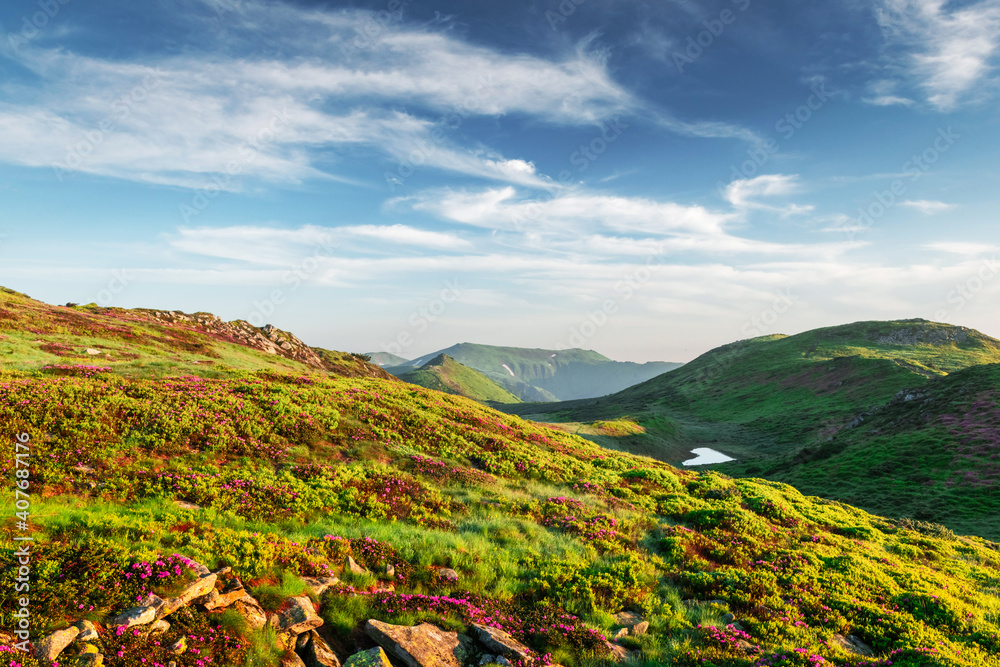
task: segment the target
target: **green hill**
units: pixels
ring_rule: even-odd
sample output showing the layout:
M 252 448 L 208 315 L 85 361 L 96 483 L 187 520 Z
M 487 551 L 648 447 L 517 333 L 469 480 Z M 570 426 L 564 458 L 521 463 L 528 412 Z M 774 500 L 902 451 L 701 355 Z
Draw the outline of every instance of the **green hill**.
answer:
M 524 401 L 556 401 L 601 396 L 615 392 L 678 368 L 681 364 L 666 362 L 648 362 L 643 364 L 614 361 L 593 351 L 576 349 L 561 350 L 530 349 L 462 343 L 407 363 L 385 369 L 397 375 L 404 373 L 432 358 L 445 354 L 462 364 L 479 371 Z
M 480 402 L 519 403 L 520 399 L 481 373 L 459 363 L 443 353 L 416 370 L 404 373 L 398 376 L 401 380 L 427 388 L 467 397 Z
M 864 322 L 815 330 L 792 336 L 770 336 L 733 343 L 710 351 L 677 370 L 608 397 L 540 406 L 513 406 L 504 409 L 542 422 L 559 422 L 561 428 L 585 436 L 605 446 L 648 455 L 676 464 L 691 457 L 692 448 L 710 447 L 745 462 L 742 467 L 724 467 L 786 480 L 778 471 L 802 448 L 817 446 L 847 427 L 856 417 L 891 401 L 901 391 L 921 388 L 937 378 L 978 365 L 1000 362 L 1000 342 L 971 329 L 917 320 L 893 322 Z M 597 420 L 611 421 L 626 419 L 638 427 L 627 434 L 608 436 L 591 426 Z M 893 515 L 911 514 L 912 503 L 865 505 Z M 811 486 L 812 491 L 833 494 L 838 485 L 847 488 L 852 482 L 830 478 L 826 487 Z M 862 505 L 863 493 L 851 498 Z M 950 468 L 957 472 L 965 470 L 955 464 Z
M 402 357 L 386 352 L 374 352 L 366 354 L 370 357 L 371 362 L 383 368 L 390 367 L 401 366 L 406 364 L 410 361 Z
M 0 468 L 31 500 L 21 508 L 13 493 L 4 494 L 0 579 L 0 646 L 12 647 L 22 603 L 15 588 L 23 560 L 14 537 L 30 537 L 30 626 L 35 649 L 70 643 L 57 660 L 60 664 L 95 664 L 75 655 L 89 645 L 108 667 L 297 665 L 318 646 L 331 648 L 341 660 L 373 646 L 372 620 L 409 628 L 423 622 L 437 626 L 435 646 L 449 640 L 466 648 L 462 665 L 488 664 L 499 651 L 528 663 L 585 667 L 631 659 L 633 664 L 734 667 L 789 666 L 1000 667 L 1000 555 L 996 544 L 923 522 L 893 521 L 835 502 L 804 496 L 789 485 L 680 470 L 660 461 L 601 448 L 588 440 L 495 411 L 471 400 L 380 377 L 333 377 L 326 371 L 231 371 L 220 377 L 197 377 L 181 361 L 176 374 L 148 377 L 127 364 L 16 370 L 0 356 Z M 485 641 L 483 625 L 524 644 L 522 659 Z M 35 301 L 6 302 L 4 312 L 19 318 Z M 608 436 L 635 430 L 623 422 L 602 425 Z M 15 662 L 26 667 L 53 664 L 19 653 Z M 61 343 L 74 350 L 84 346 L 65 330 Z
M 7 369 L 59 373 L 71 367 L 111 368 L 116 374 L 138 377 L 189 374 L 211 378 L 226 377 L 241 371 L 266 369 L 278 372 L 323 372 L 335 375 L 391 378 L 389 374 L 357 355 L 308 346 L 292 334 L 268 325 L 259 329 L 244 321 L 225 322 L 210 313 L 187 314 L 168 310 L 107 308 L 94 305 L 51 306 L 9 289 L 0 287 L 0 364 Z
M 802 450 L 794 455 L 758 464 L 731 464 L 719 467 L 731 474 L 753 474 L 788 482 L 807 492 L 847 501 L 876 512 L 901 514 L 916 519 L 943 523 L 960 530 L 1000 540 L 1000 411 L 996 402 L 1000 394 L 1000 363 L 963 369 L 947 376 L 934 379 L 917 389 L 900 392 L 892 401 L 858 418 L 825 442 Z

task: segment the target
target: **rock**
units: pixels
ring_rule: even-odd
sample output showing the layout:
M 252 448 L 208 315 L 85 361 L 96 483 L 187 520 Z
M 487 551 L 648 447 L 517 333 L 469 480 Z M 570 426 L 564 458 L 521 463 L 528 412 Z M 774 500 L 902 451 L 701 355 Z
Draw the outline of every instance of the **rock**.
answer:
M 218 602 L 221 598 L 219 592 L 213 589 L 207 594 L 192 601 L 193 604 L 198 604 L 204 606 L 208 610 L 216 608 Z
M 145 625 L 151 623 L 156 620 L 157 612 L 157 608 L 150 606 L 143 606 L 141 607 L 133 607 L 112 618 L 107 621 L 107 626 L 112 627 L 123 626 L 127 628 L 140 625 Z
M 614 641 L 618 641 L 625 637 L 629 635 L 629 628 L 621 628 L 614 634 L 613 639 Z
M 76 667 L 104 667 L 104 655 L 98 652 L 83 654 L 77 658 Z
M 366 574 L 368 571 L 361 567 L 351 556 L 347 556 L 345 562 L 345 572 L 350 572 L 354 574 L 359 575 Z
M 630 656 L 630 652 L 623 647 L 609 642 L 605 642 L 610 654 L 611 660 L 620 663 L 627 661 Z
M 390 578 L 395 578 L 395 567 L 391 564 L 386 564 L 385 575 Z
M 149 630 L 149 636 L 155 636 L 166 633 L 170 629 L 171 625 L 168 621 L 162 619 L 155 621 Z
M 369 650 L 356 653 L 352 655 L 344 662 L 343 667 L 392 667 L 388 657 L 384 650 L 379 646 Z
M 47 661 L 52 663 L 59 655 L 80 633 L 80 629 L 74 626 L 65 629 L 56 631 L 47 636 L 35 644 L 35 657 L 43 662 Z
M 87 620 L 82 620 L 73 625 L 80 630 L 79 634 L 76 636 L 75 641 L 86 642 L 98 639 L 98 634 L 96 628 L 93 623 Z
M 443 580 L 451 582 L 457 582 L 459 579 L 459 574 L 453 569 L 449 568 L 439 567 L 436 572 L 436 575 L 439 580 Z
M 201 577 L 206 577 L 211 574 L 210 570 L 205 566 L 195 561 L 189 559 L 188 566 L 190 569 Z
M 195 599 L 206 595 L 214 589 L 218 576 L 207 572 L 205 567 L 206 573 L 198 579 L 190 583 L 177 597 L 186 605 Z
M 643 635 L 647 633 L 649 626 L 649 621 L 643 621 L 636 624 L 629 629 L 629 635 L 634 636 Z
M 317 578 L 311 577 L 302 577 L 303 581 L 308 585 L 312 593 L 314 593 L 317 597 L 321 597 L 324 592 L 331 587 L 341 582 L 337 577 L 329 576 L 331 577 L 321 577 Z
M 181 509 L 192 511 L 198 511 L 202 509 L 202 506 L 189 502 L 181 500 L 175 500 L 174 504 Z
M 731 624 L 735 622 L 735 616 L 731 613 L 727 613 L 723 615 L 722 620 L 723 625 L 727 625 Z
M 504 630 L 474 623 L 470 627 L 472 636 L 480 642 L 484 647 L 492 652 L 508 658 L 515 658 L 526 663 L 532 659 L 532 653 L 531 649 L 514 638 Z
M 213 573 L 220 577 L 232 573 L 232 568 L 229 566 L 224 566 Z
M 264 627 L 267 623 L 267 616 L 260 604 L 251 596 L 247 595 L 235 601 L 233 606 L 236 610 L 243 618 L 248 628 L 254 630 L 258 630 Z
M 624 611 L 613 615 L 616 623 L 627 628 L 631 627 L 644 620 L 643 617 L 635 612 Z
M 508 667 L 512 664 L 505 657 L 487 654 L 484 654 L 481 658 L 479 662 L 480 667 L 491 664 L 501 665 L 503 667 Z
M 186 637 L 182 637 L 179 639 L 166 649 L 175 655 L 179 655 L 183 653 L 187 650 Z
M 412 627 L 391 625 L 372 619 L 365 624 L 365 631 L 370 637 L 385 649 L 387 653 L 397 658 L 408 667 L 461 667 L 472 651 L 472 639 L 454 632 L 446 632 L 433 625 L 425 623 Z
M 311 600 L 307 595 L 288 599 L 271 619 L 270 623 L 281 631 L 289 632 L 296 635 L 306 632 L 322 625 L 323 621 L 316 612 Z
M 840 634 L 834 634 L 831 639 L 830 644 L 839 648 L 849 653 L 865 657 L 874 657 L 875 653 L 873 649 L 856 636 L 852 635 L 845 636 Z
M 307 667 L 341 667 L 339 660 L 326 641 L 324 641 L 314 629 L 299 636 L 299 640 L 301 644 L 304 637 L 305 641 L 298 651 L 300 656 Z
M 281 657 L 280 667 L 306 667 L 306 666 L 302 659 L 294 652 L 286 652 L 284 656 Z
M 102 351 L 98 349 L 88 348 L 85 350 L 86 354 L 93 356 L 102 354 Z

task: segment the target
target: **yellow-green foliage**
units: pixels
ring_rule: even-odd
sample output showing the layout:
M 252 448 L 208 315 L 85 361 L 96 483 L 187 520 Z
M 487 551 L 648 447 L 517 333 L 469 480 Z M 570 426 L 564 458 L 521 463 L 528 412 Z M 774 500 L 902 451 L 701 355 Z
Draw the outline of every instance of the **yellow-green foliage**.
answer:
M 14 474 L 13 436 L 28 432 L 33 450 L 31 488 L 37 546 L 32 594 L 36 633 L 85 617 L 98 621 L 131 605 L 139 591 L 123 576 L 135 565 L 178 553 L 212 566 L 230 565 L 269 606 L 301 589 L 300 577 L 340 572 L 348 554 L 371 571 L 318 599 L 330 629 L 345 646 L 355 625 L 373 617 L 398 624 L 427 620 L 455 630 L 491 617 L 533 648 L 571 666 L 607 658 L 603 637 L 616 630 L 612 613 L 637 610 L 650 620 L 650 634 L 627 640 L 652 665 L 939 665 L 1000 667 L 997 545 L 918 522 L 897 522 L 803 494 L 784 484 L 681 471 L 654 460 L 613 452 L 571 435 L 504 415 L 465 399 L 390 381 L 252 374 L 226 379 L 124 379 L 109 373 L 61 378 L 11 373 L 0 376 L 0 435 L 5 451 L 0 467 L 8 479 Z M 218 664 L 240 664 L 265 654 L 267 638 L 244 636 L 233 620 L 195 615 L 177 627 L 220 638 L 198 646 Z M 101 639 L 108 667 L 136 664 L 124 656 L 157 650 L 145 638 L 108 636 Z M 833 634 L 853 634 L 873 646 L 879 658 L 864 662 L 832 644 Z M 12 567 L 0 570 L 0 627 L 10 627 L 14 609 Z M 725 612 L 735 614 L 743 629 L 722 627 Z M 440 566 L 457 570 L 458 580 L 440 575 Z M 194 667 L 193 654 L 170 659 Z M 6 548 L 0 555 L 10 565 L 14 549 Z M 2 510 L 13 516 L 12 496 Z

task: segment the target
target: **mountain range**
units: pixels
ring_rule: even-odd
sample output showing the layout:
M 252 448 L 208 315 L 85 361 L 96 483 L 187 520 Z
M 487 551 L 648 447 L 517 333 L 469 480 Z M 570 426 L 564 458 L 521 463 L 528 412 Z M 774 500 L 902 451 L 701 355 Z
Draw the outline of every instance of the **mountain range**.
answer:
M 618 391 L 680 367 L 682 364 L 670 362 L 653 362 L 639 363 L 614 361 L 594 351 L 577 349 L 557 350 L 531 349 L 463 343 L 408 361 L 387 353 L 367 353 L 373 361 L 395 375 L 404 374 L 443 354 L 468 367 L 478 371 L 516 396 L 522 401 L 531 402 L 561 401 L 600 396 Z

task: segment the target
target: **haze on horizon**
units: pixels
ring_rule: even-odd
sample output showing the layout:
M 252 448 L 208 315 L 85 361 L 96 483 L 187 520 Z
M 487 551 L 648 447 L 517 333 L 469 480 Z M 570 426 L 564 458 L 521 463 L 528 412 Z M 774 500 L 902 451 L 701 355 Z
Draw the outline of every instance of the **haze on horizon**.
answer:
M 1000 334 L 1000 289 L 998 60 L 1000 0 L 837 0 L 816 6 L 754 0 L 649 3 L 618 0 L 415 2 L 266 2 L 262 0 L 34 1 L 0 6 L 0 284 L 45 301 L 202 311 L 290 330 L 312 345 L 359 352 L 387 349 L 410 359 L 461 342 L 538 348 L 583 347 L 620 360 L 684 361 L 732 340 L 872 319 L 927 318 Z

